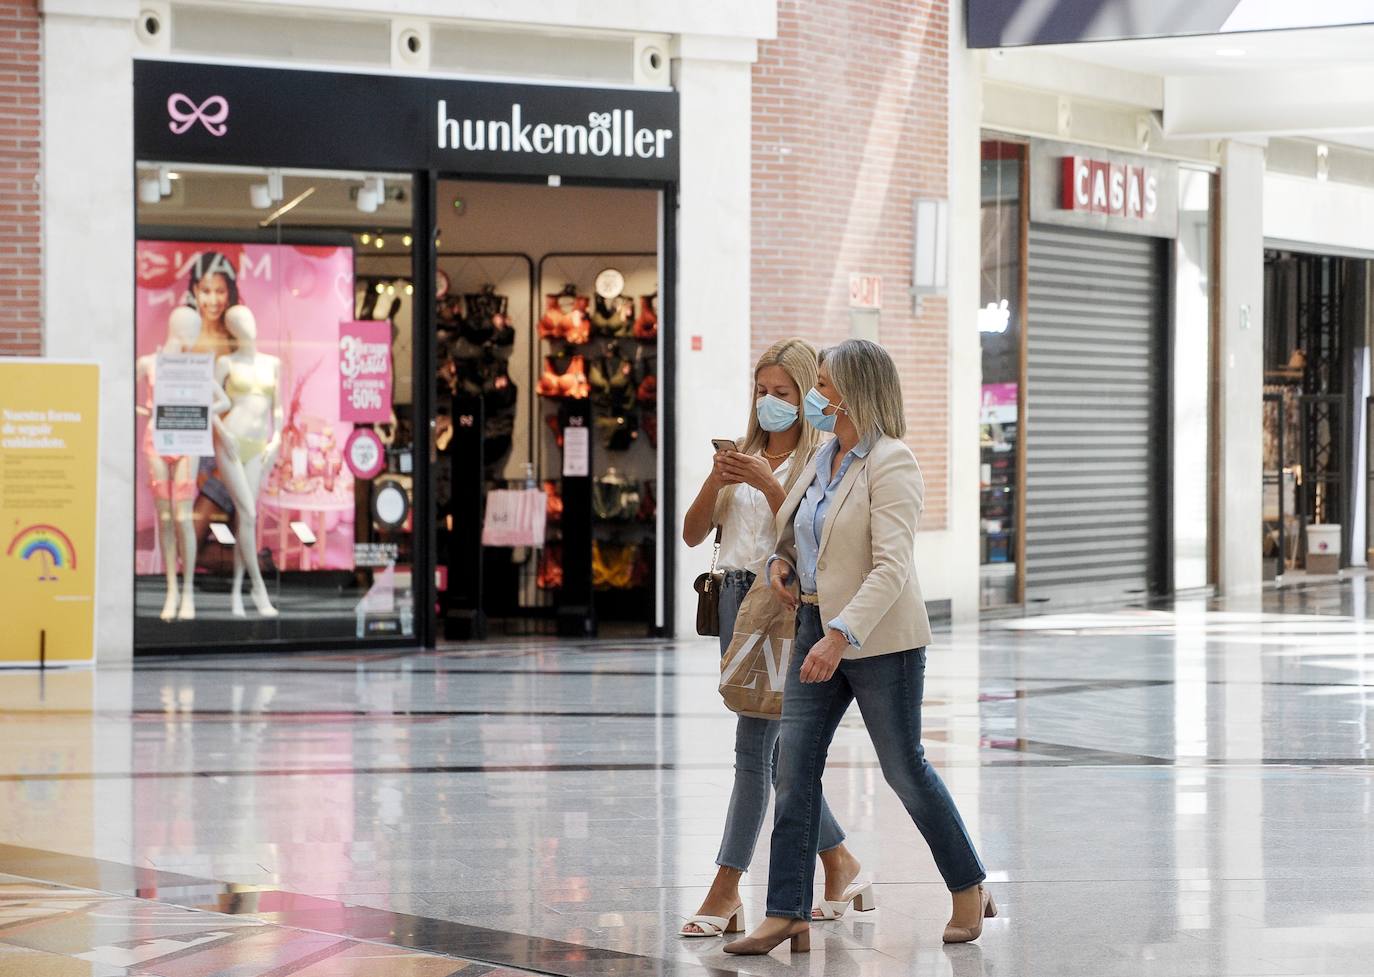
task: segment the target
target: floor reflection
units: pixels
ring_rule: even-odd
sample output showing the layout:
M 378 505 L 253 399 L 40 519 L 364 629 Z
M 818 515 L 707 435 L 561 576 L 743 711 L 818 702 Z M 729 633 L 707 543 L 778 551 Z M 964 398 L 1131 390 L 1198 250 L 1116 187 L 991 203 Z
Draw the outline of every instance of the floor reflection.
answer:
M 857 710 L 842 723 L 830 755 L 826 792 L 878 892 L 878 913 L 820 928 L 810 958 L 731 959 L 715 941 L 679 941 L 672 936 L 710 879 L 732 778 L 733 722 L 715 693 L 718 661 L 710 642 L 509 642 L 414 655 L 266 655 L 143 661 L 134 669 L 0 676 L 0 872 L 0 974 L 482 974 L 503 967 L 588 977 L 718 973 L 864 975 L 1365 974 L 1374 955 L 1374 758 L 1368 729 L 1374 677 L 1367 578 L 1286 588 L 1255 602 L 1041 616 L 941 634 L 930 650 L 924 737 L 980 843 L 1003 909 L 978 946 L 946 948 L 939 941 L 949 902 L 926 849 L 883 780 Z M 744 889 L 750 922 L 763 915 L 768 853 L 765 834 Z

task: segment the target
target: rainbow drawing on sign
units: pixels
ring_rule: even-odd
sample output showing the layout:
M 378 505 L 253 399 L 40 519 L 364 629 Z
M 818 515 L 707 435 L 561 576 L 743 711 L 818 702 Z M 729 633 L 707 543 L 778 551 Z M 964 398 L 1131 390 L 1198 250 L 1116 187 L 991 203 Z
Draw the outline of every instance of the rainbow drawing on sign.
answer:
M 54 581 L 59 578 L 52 572 L 59 569 L 74 569 L 76 565 L 76 552 L 68 536 L 55 526 L 39 524 L 27 527 L 19 532 L 10 542 L 6 555 L 27 561 L 37 559 L 40 570 L 39 581 Z

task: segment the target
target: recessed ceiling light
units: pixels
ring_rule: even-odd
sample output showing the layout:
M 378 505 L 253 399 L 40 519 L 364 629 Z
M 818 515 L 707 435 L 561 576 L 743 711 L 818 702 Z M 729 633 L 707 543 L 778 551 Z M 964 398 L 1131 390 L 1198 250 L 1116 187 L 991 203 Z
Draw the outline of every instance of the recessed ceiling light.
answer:
M 1239 48 L 1220 48 L 1216 50 L 1216 54 L 1221 57 L 1242 57 L 1246 55 L 1246 50 Z

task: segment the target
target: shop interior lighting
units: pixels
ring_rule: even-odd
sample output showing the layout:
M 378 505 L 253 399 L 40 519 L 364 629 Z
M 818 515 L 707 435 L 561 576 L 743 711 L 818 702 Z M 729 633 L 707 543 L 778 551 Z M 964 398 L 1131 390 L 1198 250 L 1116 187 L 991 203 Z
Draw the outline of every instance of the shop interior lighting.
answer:
M 1325 182 L 1329 176 L 1329 147 L 1325 144 L 1319 144 L 1316 148 L 1316 180 Z
M 356 198 L 356 205 L 359 212 L 366 213 L 374 213 L 378 209 L 379 203 L 379 198 L 372 187 L 366 184 L 358 190 Z
M 405 294 L 408 296 L 412 296 L 414 292 L 414 288 L 412 284 L 407 284 L 404 289 Z
M 382 283 L 378 283 L 375 288 L 376 292 L 379 294 L 383 294 L 385 291 L 385 285 Z
M 299 541 L 305 546 L 309 547 L 315 545 L 317 541 L 317 537 L 308 524 L 302 521 L 296 520 L 289 523 L 290 528 Z
M 162 166 L 157 168 L 155 174 L 139 179 L 138 193 L 140 201 L 147 204 L 155 204 L 170 196 L 172 191 L 171 183 L 172 174 L 168 167 Z
M 948 239 L 948 200 L 941 198 L 918 198 L 913 201 L 913 235 L 912 282 L 910 292 L 914 300 L 914 310 L 919 313 L 923 297 L 942 296 L 947 293 Z
M 360 235 L 360 241 L 363 245 L 367 245 L 371 243 L 371 236 L 369 233 L 365 232 Z
M 411 235 L 407 234 L 402 236 L 402 242 L 403 246 L 409 248 L 412 244 L 413 240 Z
M 385 247 L 385 241 L 383 237 L 379 236 L 374 240 L 375 248 L 381 249 Z
M 210 522 L 210 529 L 212 534 L 221 545 L 227 546 L 231 546 L 235 545 L 236 541 L 234 534 L 226 524 L 219 522 Z
M 259 222 L 259 227 L 266 228 L 277 220 L 294 209 L 316 192 L 316 187 L 311 186 L 268 216 L 264 220 Z
M 273 201 L 270 194 L 270 189 L 267 183 L 256 183 L 249 186 L 249 193 L 251 206 L 257 209 L 265 210 L 271 207 Z

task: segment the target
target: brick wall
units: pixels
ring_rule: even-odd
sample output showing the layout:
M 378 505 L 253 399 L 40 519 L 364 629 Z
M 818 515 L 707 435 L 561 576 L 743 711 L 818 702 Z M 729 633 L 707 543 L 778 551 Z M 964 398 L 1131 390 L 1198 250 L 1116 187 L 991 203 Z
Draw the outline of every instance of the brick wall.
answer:
M 922 530 L 946 527 L 948 491 L 948 374 L 947 311 L 944 299 L 927 299 L 918 318 L 906 294 L 911 275 L 911 200 L 921 196 L 947 197 L 948 0 L 778 0 L 778 39 L 763 43 L 753 72 L 752 345 L 756 356 L 777 339 L 798 334 L 825 346 L 849 337 L 848 282 L 850 273 L 880 274 L 884 290 L 879 337 L 902 371 L 911 445 L 923 467 L 927 491 Z
M 36 0 L 0 0 L 0 355 L 38 355 L 41 350 L 41 278 L 39 189 L 40 151 L 39 17 Z

